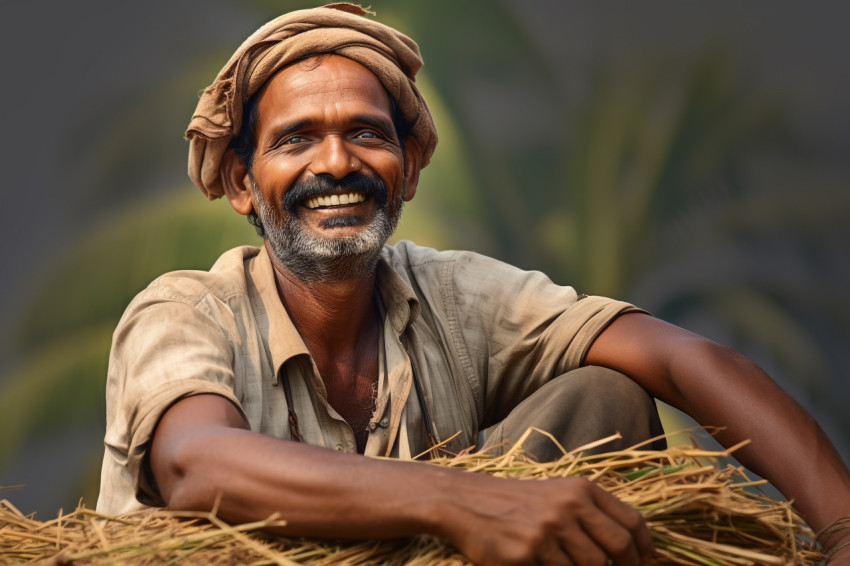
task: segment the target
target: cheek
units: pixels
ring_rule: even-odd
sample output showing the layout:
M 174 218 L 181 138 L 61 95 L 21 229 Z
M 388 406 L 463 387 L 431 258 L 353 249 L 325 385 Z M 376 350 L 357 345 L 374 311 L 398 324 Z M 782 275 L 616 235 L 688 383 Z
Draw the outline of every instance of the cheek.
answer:
M 402 158 L 393 156 L 384 160 L 380 163 L 375 163 L 374 168 L 375 172 L 385 183 L 390 194 L 396 195 L 402 192 L 404 187 L 404 171 Z
M 271 202 L 280 203 L 287 189 L 298 180 L 299 169 L 283 164 L 278 161 L 267 161 L 263 163 L 255 163 L 254 172 L 254 181 L 263 196 L 266 200 Z

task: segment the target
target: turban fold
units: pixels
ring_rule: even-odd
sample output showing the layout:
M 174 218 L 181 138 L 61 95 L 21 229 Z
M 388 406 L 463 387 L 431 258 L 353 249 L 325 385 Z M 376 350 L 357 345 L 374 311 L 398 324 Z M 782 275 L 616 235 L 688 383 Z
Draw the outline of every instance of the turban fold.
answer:
M 423 64 L 417 44 L 404 34 L 364 16 L 371 13 L 354 4 L 340 3 L 285 14 L 265 24 L 241 45 L 210 86 L 201 92 L 199 102 L 185 135 L 190 143 L 188 170 L 191 178 L 210 200 L 222 197 L 223 191 L 219 171 L 222 158 L 231 140 L 240 131 L 244 104 L 279 70 L 292 63 L 315 54 L 334 53 L 356 61 L 371 71 L 397 103 L 404 119 L 412 125 L 410 136 L 418 142 L 423 167 L 427 164 L 437 143 L 435 126 L 426 104 L 415 84 L 415 76 Z

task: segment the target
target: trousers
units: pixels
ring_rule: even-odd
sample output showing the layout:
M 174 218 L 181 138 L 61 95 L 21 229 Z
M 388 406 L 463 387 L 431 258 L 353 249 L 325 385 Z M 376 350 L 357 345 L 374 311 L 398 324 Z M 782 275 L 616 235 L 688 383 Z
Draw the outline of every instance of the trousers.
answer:
M 570 451 L 619 432 L 621 438 L 584 451 L 584 455 L 620 451 L 664 434 L 654 398 L 640 386 L 622 373 L 598 366 L 585 366 L 556 377 L 516 406 L 505 419 L 479 433 L 478 448 L 492 455 L 501 455 L 513 446 L 531 426 L 552 434 L 565 450 Z M 546 435 L 532 432 L 522 445 L 523 451 L 538 462 L 549 462 L 562 457 L 563 451 Z M 666 448 L 666 439 L 660 438 L 641 448 L 659 450 Z

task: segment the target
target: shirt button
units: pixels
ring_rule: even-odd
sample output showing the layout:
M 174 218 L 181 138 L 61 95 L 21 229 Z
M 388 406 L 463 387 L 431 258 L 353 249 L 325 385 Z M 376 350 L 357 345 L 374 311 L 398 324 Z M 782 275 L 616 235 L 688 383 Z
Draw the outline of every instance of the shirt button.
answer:
M 335 447 L 336 451 L 340 452 L 344 451 L 344 446 L 341 444 L 337 444 Z
M 386 418 L 381 419 L 380 423 L 379 423 L 381 427 L 387 427 L 389 423 L 389 419 L 385 417 Z

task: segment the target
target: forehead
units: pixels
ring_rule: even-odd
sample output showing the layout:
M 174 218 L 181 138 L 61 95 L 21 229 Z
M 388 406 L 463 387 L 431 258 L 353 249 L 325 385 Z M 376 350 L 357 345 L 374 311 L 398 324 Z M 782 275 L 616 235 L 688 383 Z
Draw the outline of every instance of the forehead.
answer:
M 337 115 L 347 110 L 384 114 L 389 116 L 391 112 L 389 98 L 383 86 L 375 75 L 363 65 L 342 56 L 329 55 L 321 57 L 315 57 L 286 67 L 273 76 L 265 86 L 259 100 L 260 124 L 271 119 L 299 119 L 299 114 L 304 114 L 303 119 L 311 119 L 313 114 L 330 114 Z

